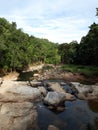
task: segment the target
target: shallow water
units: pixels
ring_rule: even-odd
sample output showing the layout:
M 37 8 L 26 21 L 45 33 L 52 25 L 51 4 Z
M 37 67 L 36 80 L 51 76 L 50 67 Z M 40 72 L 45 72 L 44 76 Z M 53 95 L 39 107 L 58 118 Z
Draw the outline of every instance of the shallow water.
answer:
M 53 125 L 59 128 L 59 130 L 98 130 L 98 102 L 97 100 L 91 101 L 81 100 L 77 99 L 74 101 L 66 101 L 65 104 L 65 110 L 63 112 L 59 113 L 57 113 L 48 109 L 42 102 L 38 104 L 38 109 L 37 107 L 38 115 L 38 122 L 40 129 L 41 130 L 47 130 L 48 126 L 52 124 Z M 68 89 L 68 86 L 66 86 L 64 87 Z

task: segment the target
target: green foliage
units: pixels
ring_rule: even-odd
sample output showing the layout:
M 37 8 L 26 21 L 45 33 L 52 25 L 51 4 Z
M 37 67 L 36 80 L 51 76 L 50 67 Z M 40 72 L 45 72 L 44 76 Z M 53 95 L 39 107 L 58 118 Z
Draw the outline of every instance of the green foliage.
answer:
M 89 65 L 98 65 L 98 24 L 93 23 L 90 27 L 90 29 L 87 35 L 81 39 L 81 40 L 78 52 L 78 57 L 80 57 L 78 61 L 80 64 Z
M 67 64 L 68 65 L 63 65 L 62 68 L 63 71 L 65 71 L 74 73 L 78 73 L 88 76 L 94 75 L 92 76 L 98 76 L 98 67 L 88 66 L 77 65 L 73 65 Z
M 59 45 L 59 53 L 61 56 L 61 63 L 67 64 L 74 63 L 76 59 L 77 51 L 78 46 L 79 46 L 77 42 L 78 41 L 72 41 L 72 42 L 68 44 L 69 43 L 64 43 Z
M 6 72 L 8 70 L 18 70 L 20 71 L 27 67 L 28 65 L 36 62 L 40 62 L 55 63 L 55 64 L 59 63 L 60 59 L 58 53 L 58 45 L 51 42 L 46 39 L 40 39 L 33 36 L 30 36 L 22 31 L 21 29 L 17 29 L 17 26 L 15 22 L 9 23 L 6 19 L 2 18 L 0 18 L 0 67 L 1 69 L 5 68 Z
M 72 42 L 68 44 L 69 43 L 64 43 L 59 45 L 59 53 L 61 56 L 61 63 L 68 64 L 76 64 L 89 65 L 98 66 L 98 24 L 94 23 L 89 27 L 90 29 L 88 33 L 84 38 L 83 36 L 79 45 L 76 41 L 74 41 Z

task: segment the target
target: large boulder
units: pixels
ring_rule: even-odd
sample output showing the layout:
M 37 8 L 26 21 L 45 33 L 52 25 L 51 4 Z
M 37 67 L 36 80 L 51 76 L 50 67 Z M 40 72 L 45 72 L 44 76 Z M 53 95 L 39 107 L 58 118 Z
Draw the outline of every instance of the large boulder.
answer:
M 0 130 L 26 130 L 31 127 L 32 128 L 34 127 L 37 121 L 37 113 L 34 108 L 33 104 L 29 102 L 24 102 L 22 103 L 4 103 L 3 105 L 3 102 L 0 106 Z
M 30 87 L 30 86 L 25 85 L 21 85 L 15 82 L 10 81 L 10 83 L 9 81 L 7 85 L 5 82 L 2 86 L 1 88 L 0 86 L 0 101 L 5 102 L 11 101 L 14 102 L 19 102 L 28 101 L 32 101 L 40 97 L 41 95 L 41 91 L 40 93 L 39 89 Z
M 65 99 L 65 94 L 61 92 L 48 92 L 48 93 L 44 100 L 44 103 L 51 106 L 52 105 L 53 106 L 57 106 L 63 103 L 64 103 Z
M 71 82 L 71 88 L 75 90 L 75 88 L 77 93 L 74 94 L 80 99 L 89 99 L 87 100 L 92 99 L 98 99 L 98 85 L 86 85 L 75 82 Z
M 39 130 L 37 123 L 37 113 L 35 109 L 35 107 L 32 102 L 36 100 L 36 99 L 40 99 L 41 93 L 39 89 L 30 87 L 31 86 L 26 86 L 26 84 L 22 84 L 18 82 L 10 81 L 4 81 L 0 88 L 0 130 L 26 130 L 31 128 L 34 129 Z

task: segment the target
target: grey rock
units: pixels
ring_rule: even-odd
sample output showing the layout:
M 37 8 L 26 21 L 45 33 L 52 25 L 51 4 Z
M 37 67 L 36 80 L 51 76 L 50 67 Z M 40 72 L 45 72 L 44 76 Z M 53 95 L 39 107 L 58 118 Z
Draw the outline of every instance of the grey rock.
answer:
M 45 97 L 44 102 L 45 104 L 50 105 L 57 106 L 65 101 L 65 94 L 61 92 L 48 92 L 47 96 Z

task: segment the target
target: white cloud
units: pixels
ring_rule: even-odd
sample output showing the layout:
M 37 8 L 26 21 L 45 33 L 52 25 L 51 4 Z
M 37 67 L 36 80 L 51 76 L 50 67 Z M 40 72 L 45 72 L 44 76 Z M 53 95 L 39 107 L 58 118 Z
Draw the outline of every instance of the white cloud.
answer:
M 7 0 L 5 0 L 1 3 L 0 7 L 2 7 L 0 12 L 1 16 L 7 18 L 11 23 L 11 21 L 15 21 L 17 24 L 18 28 L 23 28 L 23 30 L 31 35 L 33 35 L 42 38 L 48 38 L 50 41 L 62 43 L 63 42 L 70 42 L 73 40 L 75 40 L 80 41 L 81 37 L 87 34 L 88 28 L 89 25 L 96 21 L 95 14 L 96 13 L 95 10 L 97 4 L 98 6 L 98 0 L 89 0 L 85 1 L 85 0 L 80 1 L 78 0 L 74 0 L 74 4 L 72 0 L 29 0 L 27 3 L 27 0 L 20 2 L 20 0 L 15 0 L 10 4 L 9 2 L 7 6 L 5 1 Z M 10 10 L 7 12 L 3 6 Z M 88 4 L 89 2 L 89 6 Z

